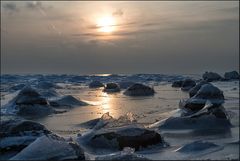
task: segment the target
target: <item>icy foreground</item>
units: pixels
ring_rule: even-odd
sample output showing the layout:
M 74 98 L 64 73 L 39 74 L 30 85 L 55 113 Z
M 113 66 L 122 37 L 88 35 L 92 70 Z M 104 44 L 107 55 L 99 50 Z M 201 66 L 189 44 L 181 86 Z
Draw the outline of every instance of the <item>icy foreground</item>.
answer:
M 71 159 L 83 160 L 161 160 L 176 159 L 180 160 L 197 159 L 239 159 L 239 82 L 235 71 L 231 73 L 223 77 L 219 81 L 208 79 L 202 81 L 200 77 L 157 75 L 146 75 L 142 74 L 132 75 L 92 76 L 57 75 L 35 76 L 18 76 L 10 75 L 2 77 L 1 94 L 1 112 L 3 120 L 1 124 L 1 155 L 0 159 L 23 160 L 62 160 Z M 144 93 L 139 98 L 124 94 L 129 89 L 133 89 L 133 93 Z M 115 83 L 105 87 L 109 90 L 105 92 L 99 86 L 106 85 L 111 82 Z M 150 97 L 146 95 L 150 88 L 154 88 L 154 94 Z M 148 86 L 140 86 L 134 87 L 134 83 Z M 25 120 L 25 115 L 31 116 L 29 120 Z M 94 89 L 89 86 L 92 81 Z

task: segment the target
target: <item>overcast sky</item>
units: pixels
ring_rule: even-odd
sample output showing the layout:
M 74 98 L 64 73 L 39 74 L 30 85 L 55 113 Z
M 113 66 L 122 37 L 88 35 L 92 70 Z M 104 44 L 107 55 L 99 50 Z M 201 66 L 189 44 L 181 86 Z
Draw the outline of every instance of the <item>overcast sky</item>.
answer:
M 239 66 L 239 8 L 238 1 L 223 2 L 209 1 L 196 2 L 190 1 L 183 1 L 176 2 L 172 1 L 140 2 L 79 2 L 75 1 L 69 2 L 46 1 L 40 2 L 28 1 L 24 2 L 6 2 L 1 3 L 1 72 L 21 74 L 28 73 L 40 73 L 44 74 L 48 73 L 85 74 L 108 73 L 168 73 L 172 74 L 195 73 L 202 73 L 207 70 L 210 71 L 223 72 L 231 70 L 238 70 Z M 114 24 L 111 24 L 111 31 L 106 32 L 102 32 L 98 22 L 106 17 L 110 17 Z

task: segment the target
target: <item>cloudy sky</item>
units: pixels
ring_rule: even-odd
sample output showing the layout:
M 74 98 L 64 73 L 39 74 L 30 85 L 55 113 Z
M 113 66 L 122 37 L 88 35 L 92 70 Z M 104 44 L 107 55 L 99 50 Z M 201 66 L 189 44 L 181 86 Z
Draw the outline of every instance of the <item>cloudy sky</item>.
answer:
M 230 70 L 237 70 L 239 65 L 239 8 L 238 1 L 221 2 L 207 1 L 197 2 L 189 1 L 175 2 L 171 1 L 141 2 L 122 2 L 118 1 L 112 2 L 108 1 L 94 2 L 79 2 L 75 1 L 69 2 L 45 1 L 7 2 L 1 3 L 1 72 L 22 74 L 27 73 L 49 73 L 86 74 L 109 73 L 202 73 L 207 70 L 209 71 L 224 72 Z

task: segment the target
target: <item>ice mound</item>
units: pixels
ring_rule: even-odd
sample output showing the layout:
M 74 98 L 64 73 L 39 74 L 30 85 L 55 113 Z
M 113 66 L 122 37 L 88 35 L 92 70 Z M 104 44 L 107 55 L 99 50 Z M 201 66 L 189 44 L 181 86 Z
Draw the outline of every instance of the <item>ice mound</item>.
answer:
M 99 121 L 94 123 L 96 125 L 92 129 L 84 134 L 78 138 L 78 142 L 88 151 L 88 150 L 95 153 L 101 153 L 102 149 L 106 154 L 106 151 L 110 152 L 114 152 L 122 150 L 126 147 L 134 148 L 137 152 L 143 148 L 147 148 L 153 145 L 164 147 L 167 145 L 164 141 L 160 134 L 153 130 L 148 129 L 137 123 L 136 119 L 134 114 L 129 113 L 116 119 L 109 115 L 108 112 L 101 117 Z
M 164 142 L 160 134 L 155 131 L 134 125 L 129 125 L 120 127 L 112 128 L 105 128 L 95 131 L 89 141 L 85 142 L 88 147 L 104 149 L 117 150 L 121 150 L 125 148 L 123 147 L 129 147 L 133 148 L 137 151 L 141 149 L 141 148 L 145 148 L 152 145 L 160 144 L 164 144 Z
M 93 81 L 89 84 L 89 88 L 97 88 L 104 87 L 104 84 L 99 81 Z
M 0 133 L 2 137 L 5 136 L 12 136 L 19 135 L 27 131 L 37 131 L 50 132 L 41 124 L 36 122 L 25 120 L 9 120 L 5 121 L 2 121 L 0 125 L 1 127 L 1 131 Z
M 43 96 L 45 98 L 49 98 L 58 97 L 61 95 L 55 91 L 55 90 L 51 88 L 49 89 L 39 90 L 39 94 Z
M 181 90 L 185 91 L 189 91 L 190 89 L 196 85 L 195 81 L 190 79 L 185 79 L 182 84 L 181 89 Z
M 56 135 L 51 134 L 49 135 L 45 135 L 40 137 L 33 142 L 19 153 L 10 159 L 11 160 L 65 160 L 70 159 L 83 160 L 85 159 L 83 151 L 81 149 L 76 143 L 68 142 L 63 138 Z
M 203 79 L 209 82 L 214 81 L 218 81 L 222 79 L 222 78 L 219 74 L 212 72 L 205 72 L 202 76 Z
M 30 105 L 36 104 L 43 105 L 47 105 L 48 103 L 46 99 L 42 98 L 40 94 L 35 90 L 29 86 L 27 86 L 22 90 L 21 90 L 17 97 L 15 101 L 17 105 L 27 105 L 32 104 Z
M 133 85 L 128 88 L 127 89 L 124 93 L 125 95 L 132 96 L 150 96 L 154 95 L 155 92 L 153 88 L 147 86 L 142 84 L 137 83 Z
M 65 95 L 67 96 L 64 96 L 59 99 L 50 101 L 50 105 L 54 107 L 61 107 L 65 106 L 70 107 L 80 106 L 84 106 L 89 105 L 85 102 L 81 101 L 70 95 Z
M 114 83 L 107 83 L 104 89 L 103 88 L 103 92 L 120 92 L 120 88 L 118 84 Z
M 49 106 L 49 102 L 43 97 L 34 89 L 29 86 L 26 86 L 20 91 L 16 97 L 12 99 L 9 103 L 4 106 L 3 108 L 6 108 L 6 113 L 12 113 L 25 116 L 44 116 L 52 113 L 55 111 Z
M 228 117 L 227 113 L 223 107 L 221 106 L 214 106 L 209 102 L 207 102 L 205 106 L 200 110 L 196 112 L 194 111 L 186 111 L 183 109 L 179 110 L 174 116 L 168 118 L 168 119 L 154 123 L 154 124 L 150 125 L 151 128 L 157 127 L 161 129 L 198 129 L 196 130 L 203 129 L 225 129 L 227 130 L 232 126 Z
M 229 72 L 225 72 L 224 77 L 225 79 L 229 80 L 236 79 L 240 79 L 240 76 L 238 72 L 236 71 L 233 71 Z
M 44 89 L 57 88 L 55 89 L 61 88 L 61 87 L 53 83 L 46 81 L 40 81 L 36 86 L 37 88 Z
M 211 84 L 205 84 L 201 86 L 201 87 L 195 95 L 189 99 L 184 102 L 183 101 L 183 106 L 188 109 L 195 110 L 199 110 L 203 108 L 207 101 L 208 99 L 214 106 L 218 106 L 224 103 L 224 96 L 222 91 L 216 87 Z
M 206 84 L 208 84 L 208 82 L 204 80 L 200 81 L 200 82 L 195 85 L 197 86 L 194 86 L 194 87 L 190 89 L 189 94 L 190 97 L 192 97 L 197 94 L 197 93 L 202 86 Z
M 146 158 L 141 155 L 134 153 L 135 150 L 131 148 L 127 147 L 122 150 L 124 151 L 114 153 L 107 155 L 96 157 L 95 160 L 150 160 Z
M 6 121 L 1 121 L 0 128 L 1 129 L 0 136 L 1 136 L 0 141 L 0 147 L 2 154 L 3 155 L 9 152 L 18 152 L 20 151 L 31 143 L 37 138 L 46 134 L 50 134 L 51 132 L 44 127 L 43 125 L 32 121 L 24 120 L 10 120 Z
M 134 82 L 128 81 L 122 81 L 118 83 L 121 89 L 126 89 L 135 84 Z
M 200 141 L 195 141 L 187 144 L 176 150 L 177 152 L 184 153 L 193 153 L 205 151 L 210 149 L 215 150 L 213 149 L 218 150 L 222 149 L 222 147 L 211 142 L 210 142 L 199 140 Z
M 180 87 L 178 88 L 182 87 L 183 81 L 181 80 L 177 81 L 175 81 L 172 83 L 172 87 Z

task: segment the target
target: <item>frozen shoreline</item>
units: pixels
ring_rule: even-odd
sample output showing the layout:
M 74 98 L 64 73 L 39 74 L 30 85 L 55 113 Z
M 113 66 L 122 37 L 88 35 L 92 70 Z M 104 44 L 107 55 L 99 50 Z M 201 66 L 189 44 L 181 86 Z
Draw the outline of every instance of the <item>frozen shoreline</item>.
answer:
M 102 88 L 98 89 L 90 89 L 86 86 L 88 81 L 84 80 L 80 83 L 67 83 L 59 82 L 58 85 L 63 86 L 64 87 L 56 90 L 60 94 L 65 95 L 69 94 L 92 105 L 89 106 L 77 107 L 72 109 L 65 113 L 47 116 L 48 117 L 36 119 L 32 118 L 31 119 L 45 125 L 50 130 L 65 137 L 71 136 L 75 138 L 78 133 L 83 133 L 89 130 L 80 126 L 81 123 L 101 117 L 104 113 L 109 112 L 115 119 L 129 112 L 135 114 L 138 122 L 143 125 L 148 125 L 160 120 L 166 119 L 174 113 L 178 108 L 179 99 L 188 98 L 188 93 L 182 91 L 171 87 L 171 83 L 166 81 L 166 78 L 161 78 L 161 81 L 151 80 L 147 82 L 145 78 L 140 81 L 153 86 L 156 93 L 154 96 L 146 97 L 140 97 L 134 98 L 123 95 L 123 91 L 113 94 L 107 94 L 102 92 Z M 196 133 L 183 130 L 173 131 L 175 130 L 165 131 L 159 131 L 159 133 L 163 135 L 164 139 L 170 144 L 170 148 L 137 152 L 135 153 L 140 154 L 147 158 L 160 160 L 173 159 L 196 159 L 195 156 L 199 159 L 235 159 L 239 158 L 238 149 L 239 151 L 239 81 L 227 81 L 225 82 L 214 82 L 213 84 L 219 88 L 224 92 L 225 98 L 224 106 L 231 116 L 231 122 L 234 126 L 228 132 L 220 134 L 209 131 L 205 131 Z M 194 143 L 199 140 L 216 144 L 219 147 L 214 147 L 201 153 L 197 152 L 189 153 L 185 154 L 177 152 L 175 150 L 189 143 Z M 6 90 L 4 100 L 1 96 L 1 104 L 5 103 L 12 98 L 16 93 L 9 94 Z M 123 78 L 108 78 L 108 81 L 119 81 Z M 14 116 L 3 116 L 3 119 L 14 118 Z

